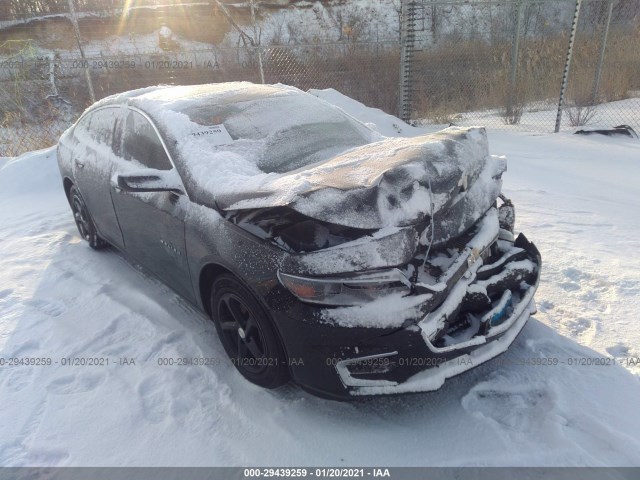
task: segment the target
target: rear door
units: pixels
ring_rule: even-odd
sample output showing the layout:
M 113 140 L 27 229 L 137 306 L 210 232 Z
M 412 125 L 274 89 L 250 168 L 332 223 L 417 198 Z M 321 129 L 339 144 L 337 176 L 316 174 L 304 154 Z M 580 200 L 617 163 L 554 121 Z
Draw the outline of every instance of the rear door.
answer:
M 126 252 L 143 266 L 155 274 L 175 290 L 190 300 L 194 298 L 186 255 L 184 218 L 190 201 L 186 195 L 169 192 L 128 192 L 120 189 L 117 184 L 117 177 L 134 171 L 138 173 L 146 169 L 167 171 L 175 169 L 156 129 L 146 116 L 137 110 L 127 109 L 121 131 L 120 157 L 111 176 L 111 195 L 124 238 Z
M 123 239 L 110 195 L 110 176 L 115 161 L 114 144 L 114 134 L 119 117 L 120 107 L 105 107 L 88 114 L 77 124 L 73 131 L 72 164 L 76 185 L 84 200 L 101 237 L 119 248 L 124 246 Z

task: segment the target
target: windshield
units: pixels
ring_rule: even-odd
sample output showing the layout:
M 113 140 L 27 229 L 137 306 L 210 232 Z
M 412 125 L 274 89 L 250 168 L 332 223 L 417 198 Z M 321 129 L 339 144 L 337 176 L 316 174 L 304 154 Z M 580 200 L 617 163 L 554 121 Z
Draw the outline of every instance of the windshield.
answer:
M 224 136 L 228 132 L 231 141 L 221 141 L 222 135 L 204 135 L 211 149 L 233 151 L 239 148 L 246 149 L 246 141 L 254 141 L 257 155 L 253 158 L 257 167 L 264 173 L 286 173 L 330 158 L 348 149 L 370 143 L 370 131 L 337 109 L 309 96 L 303 95 L 276 95 L 252 100 L 221 105 L 193 104 L 183 111 L 193 123 L 206 129 L 215 126 L 221 126 Z

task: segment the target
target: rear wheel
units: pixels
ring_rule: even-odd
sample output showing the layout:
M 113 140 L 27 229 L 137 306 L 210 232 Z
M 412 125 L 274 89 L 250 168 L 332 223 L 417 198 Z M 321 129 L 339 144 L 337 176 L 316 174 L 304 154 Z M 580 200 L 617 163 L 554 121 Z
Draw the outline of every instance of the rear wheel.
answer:
M 285 383 L 288 379 L 288 370 L 286 356 L 272 325 L 261 306 L 251 292 L 234 277 L 228 274 L 222 274 L 214 281 L 211 292 L 211 315 L 224 348 L 239 372 L 251 382 L 266 388 L 275 388 Z
M 97 250 L 104 248 L 109 244 L 98 235 L 95 226 L 85 203 L 76 187 L 72 186 L 69 192 L 69 200 L 76 225 L 81 237 L 88 242 L 90 247 Z

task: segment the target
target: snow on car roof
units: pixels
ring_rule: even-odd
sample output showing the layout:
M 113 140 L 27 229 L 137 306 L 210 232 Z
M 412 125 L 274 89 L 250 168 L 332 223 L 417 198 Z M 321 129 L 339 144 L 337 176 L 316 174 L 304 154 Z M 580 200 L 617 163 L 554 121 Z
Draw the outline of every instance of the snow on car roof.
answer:
M 201 85 L 173 86 L 165 85 L 147 87 L 111 95 L 97 102 L 91 109 L 106 105 L 119 104 L 129 104 L 133 106 L 141 106 L 148 102 L 152 102 L 157 106 L 179 112 L 196 103 L 201 103 L 205 102 L 211 105 L 222 105 L 235 102 L 247 101 L 276 95 L 279 96 L 289 94 L 305 94 L 296 88 L 286 86 L 281 84 L 271 85 L 254 84 L 250 82 L 227 82 Z

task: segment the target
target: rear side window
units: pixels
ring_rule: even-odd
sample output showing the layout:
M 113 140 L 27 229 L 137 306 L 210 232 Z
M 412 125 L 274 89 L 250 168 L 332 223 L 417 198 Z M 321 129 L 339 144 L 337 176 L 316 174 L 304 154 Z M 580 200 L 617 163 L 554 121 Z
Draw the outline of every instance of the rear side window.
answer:
M 172 170 L 172 165 L 165 151 L 160 139 L 149 121 L 142 115 L 134 111 L 129 111 L 125 122 L 123 128 L 122 156 L 127 160 L 134 160 L 149 168 L 160 170 Z
M 90 139 L 102 145 L 105 145 L 113 149 L 113 143 L 114 133 L 118 116 L 118 108 L 103 108 L 87 115 L 81 120 L 75 128 L 75 135 L 84 140 Z
M 117 108 L 107 108 L 96 111 L 92 116 L 90 128 L 90 134 L 97 142 L 111 147 L 113 142 L 113 133 L 117 116 Z
M 92 114 L 88 114 L 83 117 L 78 123 L 75 128 L 74 132 L 77 133 L 84 132 L 88 133 L 90 129 L 90 126 Z

